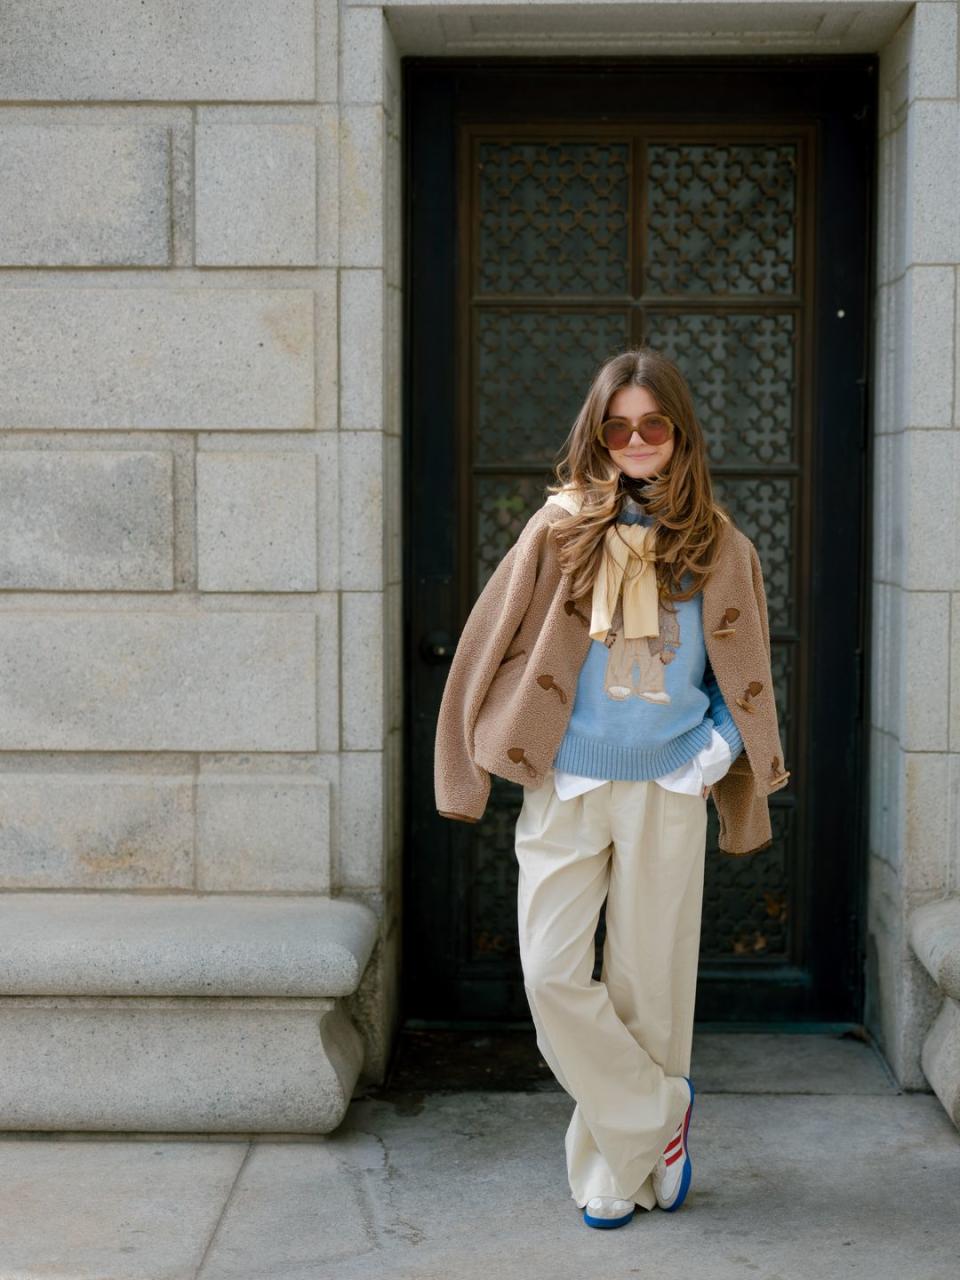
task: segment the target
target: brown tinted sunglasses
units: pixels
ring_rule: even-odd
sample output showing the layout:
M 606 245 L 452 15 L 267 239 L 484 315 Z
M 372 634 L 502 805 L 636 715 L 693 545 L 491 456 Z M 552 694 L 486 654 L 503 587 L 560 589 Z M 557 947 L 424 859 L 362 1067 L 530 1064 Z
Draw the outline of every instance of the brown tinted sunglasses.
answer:
M 639 421 L 636 429 L 645 444 L 656 446 L 665 443 L 673 431 L 675 423 L 663 413 L 655 412 L 644 415 Z M 626 448 L 633 434 L 634 427 L 623 418 L 610 417 L 601 423 L 597 432 L 598 438 L 607 449 L 618 451 Z

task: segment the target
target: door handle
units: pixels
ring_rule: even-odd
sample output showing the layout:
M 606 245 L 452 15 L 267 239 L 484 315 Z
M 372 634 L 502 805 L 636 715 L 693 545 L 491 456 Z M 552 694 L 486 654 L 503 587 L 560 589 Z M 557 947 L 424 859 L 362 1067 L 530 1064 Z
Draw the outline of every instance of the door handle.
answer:
M 442 631 L 432 631 L 423 636 L 419 645 L 421 657 L 427 662 L 433 665 L 438 665 L 451 661 L 456 647 L 448 632 Z

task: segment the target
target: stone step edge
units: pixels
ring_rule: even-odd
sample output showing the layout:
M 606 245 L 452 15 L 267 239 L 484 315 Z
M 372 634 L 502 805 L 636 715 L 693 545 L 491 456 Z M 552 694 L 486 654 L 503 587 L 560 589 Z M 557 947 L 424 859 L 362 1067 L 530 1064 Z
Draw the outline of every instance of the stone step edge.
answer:
M 318 895 L 218 894 L 41 891 L 0 893 L 0 996 L 314 998 L 347 996 L 356 992 L 377 940 L 378 919 L 366 903 Z
M 909 941 L 914 952 L 940 990 L 954 1000 L 960 1000 L 960 894 L 917 906 L 910 914 L 908 926 Z

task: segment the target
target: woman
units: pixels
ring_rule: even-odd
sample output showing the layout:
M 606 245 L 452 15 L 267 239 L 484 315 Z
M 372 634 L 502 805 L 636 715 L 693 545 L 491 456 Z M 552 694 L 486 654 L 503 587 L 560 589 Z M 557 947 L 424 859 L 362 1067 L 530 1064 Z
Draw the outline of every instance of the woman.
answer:
M 687 384 L 675 364 L 648 346 L 619 353 L 599 368 L 570 433 L 546 504 L 533 515 L 486 585 L 463 630 L 446 683 L 438 720 L 435 778 L 438 811 L 445 816 L 476 822 L 485 810 L 491 772 L 524 785 L 516 831 L 519 943 L 524 982 L 541 1052 L 557 1079 L 577 1102 L 564 1140 L 571 1193 L 590 1227 L 619 1227 L 630 1221 L 637 1205 L 677 1210 L 686 1198 L 692 1170 L 687 1140 L 695 1090 L 689 1076 L 702 902 L 708 793 L 718 805 L 721 850 L 755 853 L 772 842 L 766 795 L 788 783 L 773 696 L 766 602 L 757 550 L 713 498 L 705 445 Z M 604 898 L 607 922 L 601 982 L 593 982 L 594 935 Z

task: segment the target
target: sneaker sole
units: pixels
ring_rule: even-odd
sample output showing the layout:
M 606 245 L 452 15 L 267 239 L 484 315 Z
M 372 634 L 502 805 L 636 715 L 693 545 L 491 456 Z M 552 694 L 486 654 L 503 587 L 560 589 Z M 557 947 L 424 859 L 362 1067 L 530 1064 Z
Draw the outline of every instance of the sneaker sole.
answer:
M 635 1214 L 635 1207 L 629 1213 L 619 1218 L 596 1218 L 590 1215 L 584 1207 L 583 1219 L 586 1224 L 594 1228 L 607 1229 L 620 1227 L 625 1225 L 631 1221 Z
M 683 1077 L 687 1080 L 690 1090 L 690 1103 L 686 1115 L 683 1136 L 683 1143 L 685 1154 L 684 1167 L 676 1196 L 671 1205 L 667 1206 L 662 1206 L 666 1212 L 676 1211 L 683 1203 L 690 1185 L 692 1177 L 692 1164 L 689 1153 L 688 1145 L 688 1133 L 695 1093 L 692 1081 L 689 1077 Z

